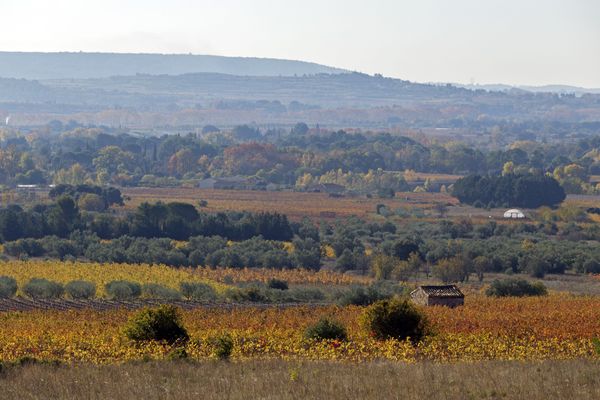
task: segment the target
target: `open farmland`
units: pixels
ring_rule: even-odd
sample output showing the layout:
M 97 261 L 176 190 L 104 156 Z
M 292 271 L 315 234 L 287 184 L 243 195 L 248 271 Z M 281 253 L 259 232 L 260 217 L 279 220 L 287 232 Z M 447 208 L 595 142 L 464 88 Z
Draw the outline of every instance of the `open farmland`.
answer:
M 208 212 L 231 211 L 268 212 L 274 211 L 285 214 L 293 220 L 298 220 L 306 216 L 314 219 L 321 218 L 323 214 L 333 212 L 337 218 L 353 215 L 365 217 L 375 213 L 377 204 L 383 204 L 391 209 L 419 207 L 425 209 L 430 209 L 437 203 L 457 204 L 457 200 L 449 195 L 441 193 L 400 193 L 393 199 L 367 198 L 363 196 L 358 197 L 331 197 L 324 193 L 286 192 L 253 191 L 243 190 L 222 190 L 183 188 L 124 188 L 122 193 L 132 199 L 126 202 L 126 209 L 133 209 L 143 202 L 164 201 L 162 202 L 179 201 L 197 205 L 199 200 L 207 200 L 208 206 L 202 209 Z
M 551 295 L 546 298 L 508 299 L 492 299 L 474 295 L 468 297 L 465 306 L 457 309 L 431 307 L 424 310 L 435 333 L 414 346 L 411 342 L 392 339 L 378 341 L 360 326 L 358 318 L 363 308 L 354 306 L 286 307 L 199 308 L 183 311 L 183 322 L 192 338 L 184 347 L 190 359 L 200 360 L 214 358 L 213 338 L 225 332 L 232 336 L 234 344 L 232 359 L 277 358 L 281 359 L 366 361 L 383 359 L 409 362 L 429 360 L 434 361 L 529 360 L 564 359 L 599 359 L 594 339 L 600 335 L 600 300 L 596 297 L 578 297 L 567 295 Z M 83 361 L 100 364 L 146 359 L 165 359 L 174 348 L 170 345 L 160 342 L 131 343 L 122 336 L 122 328 L 133 312 L 125 309 L 106 311 L 93 310 L 8 312 L 0 314 L 2 325 L 0 332 L 0 359 L 11 362 L 27 356 L 45 360 L 58 360 L 68 362 Z M 332 317 L 347 325 L 349 336 L 347 341 L 315 341 L 303 339 L 303 333 L 306 327 L 324 316 Z
M 110 264 L 94 263 L 50 261 L 35 260 L 27 261 L 0 262 L 0 276 L 10 276 L 16 279 L 19 289 L 32 278 L 41 278 L 50 279 L 64 284 L 76 280 L 82 280 L 94 283 L 97 288 L 97 294 L 100 298 L 105 296 L 105 286 L 109 281 L 128 280 L 143 284 L 150 283 L 163 285 L 170 288 L 177 289 L 181 282 L 197 282 L 210 284 L 218 291 L 223 291 L 228 286 L 204 278 L 188 269 L 177 269 L 161 265 L 135 264 L 124 264 L 114 263 Z M 23 294 L 19 290 L 18 294 Z
M 343 285 L 366 284 L 373 282 L 371 277 L 360 275 L 345 274 L 337 272 L 322 269 L 318 271 L 311 271 L 303 269 L 281 269 L 247 268 L 240 269 L 228 268 L 195 268 L 193 273 L 206 280 L 222 282 L 229 280 L 233 283 L 258 282 L 266 283 L 271 279 L 279 279 L 291 284 Z

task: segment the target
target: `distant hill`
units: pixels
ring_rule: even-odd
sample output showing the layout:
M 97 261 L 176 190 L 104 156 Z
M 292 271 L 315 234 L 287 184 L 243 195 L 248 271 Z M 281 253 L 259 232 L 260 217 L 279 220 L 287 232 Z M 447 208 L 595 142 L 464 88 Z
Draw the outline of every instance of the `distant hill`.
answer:
M 0 52 L 0 77 L 7 78 L 42 79 L 84 79 L 141 74 L 160 75 L 176 75 L 192 73 L 218 73 L 245 76 L 287 76 L 321 74 L 319 73 L 334 74 L 349 72 L 344 70 L 309 62 L 263 58 L 251 58 L 199 55 L 92 53 L 72 53 Z
M 416 128 L 464 129 L 466 133 L 472 134 L 507 121 L 522 123 L 529 121 L 558 121 L 566 123 L 593 123 L 590 127 L 578 127 L 578 132 L 597 130 L 597 124 L 600 120 L 600 95 L 590 94 L 583 96 L 561 96 L 551 93 L 533 93 L 518 89 L 502 91 L 474 90 L 448 85 L 419 84 L 403 80 L 356 73 L 330 74 L 312 74 L 293 76 L 245 76 L 203 72 L 175 75 L 156 75 L 144 74 L 82 79 L 29 79 L 0 78 L 0 118 L 11 116 L 13 126 L 34 125 L 65 116 L 90 123 L 114 126 L 193 126 L 206 123 L 228 126 L 251 122 L 266 124 L 291 124 L 300 121 L 313 124 L 326 124 L 345 127 L 375 127 L 398 126 Z M 526 123 L 519 128 L 523 133 L 528 130 Z M 525 134 L 523 140 L 532 137 Z
M 515 86 L 503 84 L 453 84 L 454 86 L 461 87 L 473 90 L 502 91 L 502 92 L 515 91 L 522 91 L 536 93 L 546 93 L 569 94 L 576 94 L 578 95 L 587 93 L 596 94 L 600 94 L 600 88 L 585 88 L 573 86 L 563 85 L 526 86 L 528 85 Z
M 359 73 L 333 74 L 317 74 L 302 76 L 245 76 L 216 73 L 195 73 L 178 75 L 153 75 L 143 74 L 87 79 L 50 79 L 30 80 L 10 78 L 0 78 L 0 102 L 83 104 L 94 107 L 124 107 L 160 109 L 174 105 L 181 107 L 193 107 L 197 104 L 215 105 L 222 109 L 239 106 L 240 101 L 278 101 L 287 104 L 294 101 L 326 108 L 351 107 L 363 108 L 399 105 L 408 105 L 436 100 L 459 101 L 472 99 L 476 92 L 465 89 L 449 86 L 419 84 L 397 79 L 370 76 Z

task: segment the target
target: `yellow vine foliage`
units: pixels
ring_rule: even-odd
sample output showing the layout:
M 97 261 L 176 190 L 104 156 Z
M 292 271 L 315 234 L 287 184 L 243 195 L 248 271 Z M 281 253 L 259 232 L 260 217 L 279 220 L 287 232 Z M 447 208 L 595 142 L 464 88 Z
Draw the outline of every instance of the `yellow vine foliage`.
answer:
M 292 284 L 312 284 L 335 285 L 368 284 L 372 282 L 372 278 L 365 276 L 345 274 L 326 270 L 314 271 L 303 269 L 279 269 L 257 268 L 244 268 L 240 269 L 232 268 L 220 268 L 214 269 L 202 267 L 193 270 L 193 273 L 204 279 L 222 282 L 227 279 L 235 283 L 248 282 L 266 282 L 273 278 L 284 280 Z
M 358 320 L 363 308 L 354 306 L 300 307 L 283 308 L 273 307 L 201 308 L 183 312 L 183 322 L 192 338 L 185 348 L 192 359 L 211 358 L 214 351 L 211 339 L 226 332 L 234 339 L 233 359 L 265 358 L 361 361 L 384 359 L 412 362 L 423 360 L 446 361 L 575 359 L 579 358 L 600 359 L 594 347 L 594 338 L 600 336 L 600 298 L 551 295 L 544 298 L 512 299 L 493 299 L 471 296 L 464 307 L 453 309 L 434 307 L 424 309 L 435 333 L 414 347 L 409 341 L 393 340 L 377 341 L 360 329 Z M 69 362 L 116 363 L 144 359 L 164 359 L 173 348 L 163 343 L 132 344 L 122 336 L 122 328 L 133 312 L 121 309 L 103 312 L 87 310 L 69 311 L 40 311 L 0 313 L 0 360 L 12 361 L 24 356 Z M 302 338 L 303 329 L 325 316 L 336 318 L 348 328 L 349 341 L 307 341 Z
M 210 280 L 194 273 L 192 269 L 177 269 L 163 265 L 103 263 L 68 262 L 54 261 L 30 260 L 32 261 L 10 261 L 0 262 L 0 275 L 10 276 L 16 279 L 20 289 L 30 278 L 43 278 L 59 282 L 63 284 L 73 280 L 86 280 L 96 284 L 98 296 L 103 296 L 105 283 L 115 280 L 127 280 L 137 282 L 141 284 L 150 283 L 157 283 L 171 288 L 178 289 L 181 282 L 202 282 L 210 284 L 219 292 L 224 291 L 228 286 Z

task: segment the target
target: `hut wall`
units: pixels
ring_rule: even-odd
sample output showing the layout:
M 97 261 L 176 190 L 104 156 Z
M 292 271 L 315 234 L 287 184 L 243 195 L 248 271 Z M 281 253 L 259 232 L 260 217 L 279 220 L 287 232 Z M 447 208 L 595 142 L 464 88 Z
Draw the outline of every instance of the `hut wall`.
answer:
M 427 295 L 422 289 L 418 289 L 416 292 L 411 295 L 412 300 L 417 304 L 422 305 L 428 305 L 429 300 Z
M 450 308 L 464 305 L 464 298 L 445 298 L 433 297 L 429 297 L 428 300 L 427 305 L 431 306 L 438 305 L 452 307 Z

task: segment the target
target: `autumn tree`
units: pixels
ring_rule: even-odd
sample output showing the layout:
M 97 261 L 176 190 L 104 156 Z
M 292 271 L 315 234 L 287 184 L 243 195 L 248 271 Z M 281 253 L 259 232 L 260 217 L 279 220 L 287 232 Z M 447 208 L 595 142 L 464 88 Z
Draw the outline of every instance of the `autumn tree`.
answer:
M 120 172 L 131 172 L 135 167 L 135 162 L 133 154 L 131 152 L 123 150 L 117 146 L 107 146 L 98 151 L 98 156 L 93 159 L 93 164 L 98 172 L 105 172 L 111 177 Z
M 167 167 L 170 174 L 174 175 L 181 176 L 189 172 L 193 172 L 196 167 L 197 163 L 197 158 L 191 149 L 186 148 L 178 151 L 169 158 L 168 165 Z

